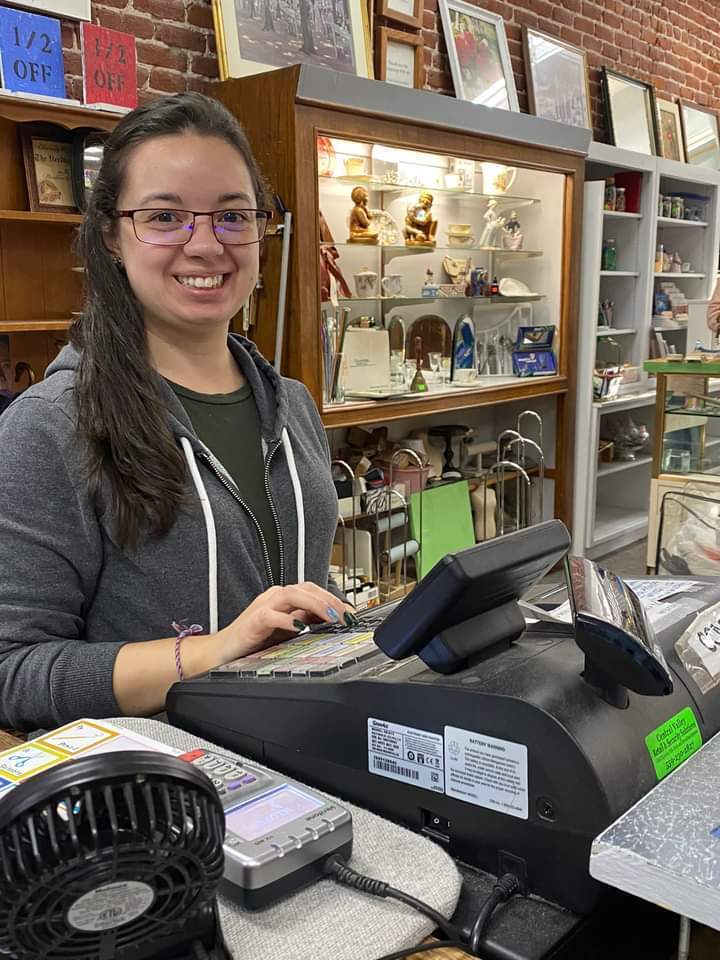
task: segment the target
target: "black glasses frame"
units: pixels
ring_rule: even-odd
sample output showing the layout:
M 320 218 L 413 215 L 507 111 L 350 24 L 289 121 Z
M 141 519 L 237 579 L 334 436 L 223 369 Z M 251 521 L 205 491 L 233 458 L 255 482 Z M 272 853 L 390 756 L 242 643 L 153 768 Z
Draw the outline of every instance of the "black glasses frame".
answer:
M 159 208 L 138 208 L 130 210 L 118 210 L 112 211 L 111 216 L 117 219 L 127 218 L 131 220 L 136 238 L 141 242 L 149 245 L 168 246 L 177 246 L 186 245 L 193 237 L 196 225 L 196 216 L 208 216 L 213 218 L 215 214 L 231 212 L 234 208 L 226 208 L 210 211 L 193 211 L 181 208 L 161 207 Z M 138 233 L 134 217 L 136 213 L 171 211 L 191 214 L 193 218 L 192 225 L 185 240 L 173 242 L 156 242 L 141 238 Z M 219 235 L 217 229 L 222 224 L 216 224 L 211 218 L 211 223 L 215 237 L 221 244 L 233 246 L 240 245 L 248 245 L 261 242 L 265 237 L 268 225 L 273 216 L 272 211 L 262 209 L 236 208 L 244 213 L 255 213 L 259 235 L 257 239 L 242 242 L 228 241 Z

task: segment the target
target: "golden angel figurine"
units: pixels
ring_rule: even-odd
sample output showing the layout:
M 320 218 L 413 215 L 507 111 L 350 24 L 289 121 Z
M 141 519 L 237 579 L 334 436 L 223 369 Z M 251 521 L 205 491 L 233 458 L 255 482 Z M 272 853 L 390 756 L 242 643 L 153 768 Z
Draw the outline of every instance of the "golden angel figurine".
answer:
M 435 247 L 438 222 L 432 213 L 433 195 L 425 190 L 419 196 L 417 203 L 410 204 L 406 214 L 404 231 L 406 245 L 411 246 L 418 245 Z

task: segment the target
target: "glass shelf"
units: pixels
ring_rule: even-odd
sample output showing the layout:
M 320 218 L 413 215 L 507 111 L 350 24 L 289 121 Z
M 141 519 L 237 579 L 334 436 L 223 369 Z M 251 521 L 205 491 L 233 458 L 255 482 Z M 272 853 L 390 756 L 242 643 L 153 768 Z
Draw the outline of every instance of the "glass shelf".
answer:
M 494 253 L 499 256 L 520 259 L 538 258 L 544 255 L 544 251 L 536 250 L 523 250 L 515 251 L 502 248 L 469 246 L 432 246 L 382 245 L 378 244 L 328 241 L 321 243 L 321 246 L 372 251 L 377 250 L 386 251 L 393 256 L 439 253 L 448 253 L 456 255 L 463 253 L 468 254 L 482 252 Z
M 688 220 L 676 218 L 658 217 L 657 220 L 658 226 L 665 227 L 699 227 L 704 228 L 708 226 L 707 221 L 695 220 Z
M 653 275 L 657 278 L 662 278 L 675 279 L 679 278 L 692 279 L 704 279 L 706 275 L 703 273 L 687 272 L 689 273 L 669 272 L 657 272 Z
M 541 203 L 539 198 L 518 197 L 507 194 L 488 194 L 466 190 L 459 188 L 451 188 L 428 186 L 417 184 L 393 184 L 378 180 L 366 175 L 353 176 L 347 175 L 333 177 L 318 177 L 319 184 L 333 184 L 363 186 L 376 192 L 385 193 L 416 193 L 426 191 L 430 193 L 460 199 L 471 197 L 484 200 L 496 200 L 504 204 L 519 208 Z
M 338 303 L 348 304 L 357 303 L 376 303 L 403 304 L 410 306 L 419 305 L 426 303 L 471 303 L 479 307 L 486 307 L 499 305 L 539 301 L 546 297 L 542 294 L 529 294 L 521 296 L 504 296 L 500 295 L 488 297 L 446 296 L 430 297 L 364 297 L 338 298 Z M 330 301 L 324 301 L 323 306 L 331 305 Z

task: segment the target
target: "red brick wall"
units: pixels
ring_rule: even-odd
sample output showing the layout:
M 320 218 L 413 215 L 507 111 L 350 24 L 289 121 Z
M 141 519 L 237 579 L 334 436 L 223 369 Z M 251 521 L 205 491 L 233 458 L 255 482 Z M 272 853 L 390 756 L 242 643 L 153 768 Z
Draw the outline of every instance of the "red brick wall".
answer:
M 653 83 L 657 91 L 672 98 L 681 97 L 720 110 L 720 5 L 717 0 L 483 0 L 479 5 L 504 17 L 521 109 L 528 110 L 521 37 L 523 23 L 583 47 L 588 53 L 593 119 L 596 139 L 607 140 L 601 102 L 599 68 L 604 65 Z M 92 7 L 94 20 L 102 25 L 132 33 L 138 40 L 138 80 L 141 103 L 155 94 L 190 89 L 206 90 L 210 79 L 218 77 L 210 0 L 94 0 Z M 424 25 L 426 87 L 450 94 L 453 90 L 436 0 L 425 0 Z M 69 95 L 81 98 L 81 69 L 78 25 L 66 23 L 63 28 Z
M 188 89 L 207 91 L 210 79 L 218 79 L 211 0 L 97 0 L 92 1 L 93 20 L 100 25 L 133 34 L 137 41 L 139 103 L 159 94 L 179 92 Z M 67 94 L 82 101 L 82 76 L 79 25 L 65 21 L 62 25 Z

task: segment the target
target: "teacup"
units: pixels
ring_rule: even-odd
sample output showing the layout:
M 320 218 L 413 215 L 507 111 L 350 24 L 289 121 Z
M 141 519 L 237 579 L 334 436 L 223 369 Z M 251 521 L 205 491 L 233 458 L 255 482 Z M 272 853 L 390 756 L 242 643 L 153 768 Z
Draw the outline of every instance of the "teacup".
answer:
M 365 158 L 361 157 L 347 157 L 344 162 L 345 170 L 345 174 L 348 176 L 357 176 L 363 174 L 365 169 Z
M 360 298 L 372 298 L 377 296 L 378 288 L 378 275 L 373 271 L 365 268 L 353 276 L 356 294 Z
M 483 178 L 483 190 L 486 195 L 500 195 L 505 193 L 512 185 L 515 179 L 517 172 L 516 168 L 499 164 L 483 162 L 481 165 Z
M 458 223 L 454 224 L 449 224 L 447 229 L 448 235 L 468 235 L 471 233 L 472 225 L 463 223 Z
M 399 274 L 387 274 L 382 278 L 381 283 L 384 295 L 388 297 L 399 297 L 402 293 L 402 276 Z

